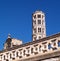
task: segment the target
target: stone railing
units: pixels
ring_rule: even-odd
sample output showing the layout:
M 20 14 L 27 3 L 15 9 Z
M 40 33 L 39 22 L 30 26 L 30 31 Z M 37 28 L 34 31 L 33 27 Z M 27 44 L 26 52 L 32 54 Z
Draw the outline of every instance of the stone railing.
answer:
M 50 54 L 51 52 L 51 54 L 57 51 L 60 51 L 60 37 L 56 37 L 58 38 L 53 38 L 48 40 L 37 43 L 36 43 L 29 45 L 19 48 L 9 51 L 1 52 L 0 55 L 0 61 L 7 61 L 18 60 L 22 60 L 32 58 L 43 55 L 48 54 Z

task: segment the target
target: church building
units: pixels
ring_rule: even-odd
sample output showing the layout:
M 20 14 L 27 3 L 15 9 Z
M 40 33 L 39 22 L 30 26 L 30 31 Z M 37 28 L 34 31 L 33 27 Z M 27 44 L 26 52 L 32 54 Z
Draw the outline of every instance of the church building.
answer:
M 60 61 L 60 33 L 55 34 L 50 36 L 46 36 L 46 29 L 45 20 L 45 16 L 44 12 L 40 11 L 35 11 L 32 15 L 32 41 L 27 43 L 23 44 L 22 40 L 19 40 L 11 37 L 11 36 L 9 33 L 7 40 L 6 38 L 6 42 L 4 44 L 4 48 L 1 52 L 0 50 L 0 61 Z

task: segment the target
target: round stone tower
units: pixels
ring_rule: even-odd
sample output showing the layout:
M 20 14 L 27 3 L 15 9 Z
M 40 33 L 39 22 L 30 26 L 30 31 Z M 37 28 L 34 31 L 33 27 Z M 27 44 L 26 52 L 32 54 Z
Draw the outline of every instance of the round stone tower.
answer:
M 35 11 L 32 16 L 32 37 L 33 41 L 39 40 L 40 39 L 44 37 L 46 37 L 46 33 L 45 20 L 45 14 L 41 11 Z

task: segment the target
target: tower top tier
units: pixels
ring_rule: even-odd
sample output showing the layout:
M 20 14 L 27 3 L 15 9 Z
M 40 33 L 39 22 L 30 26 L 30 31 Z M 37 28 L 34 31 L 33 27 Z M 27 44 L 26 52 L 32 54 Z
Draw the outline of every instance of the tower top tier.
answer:
M 33 12 L 33 15 L 39 13 L 46 14 L 42 11 L 36 10 L 38 11 Z

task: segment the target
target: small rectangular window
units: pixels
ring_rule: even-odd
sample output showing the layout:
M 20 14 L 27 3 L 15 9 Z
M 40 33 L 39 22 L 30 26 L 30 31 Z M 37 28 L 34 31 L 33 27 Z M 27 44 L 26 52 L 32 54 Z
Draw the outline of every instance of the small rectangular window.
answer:
M 38 15 L 38 18 L 41 18 L 41 15 Z
M 38 28 L 38 32 L 41 32 L 41 28 Z
M 38 24 L 41 24 L 41 20 L 38 20 Z

